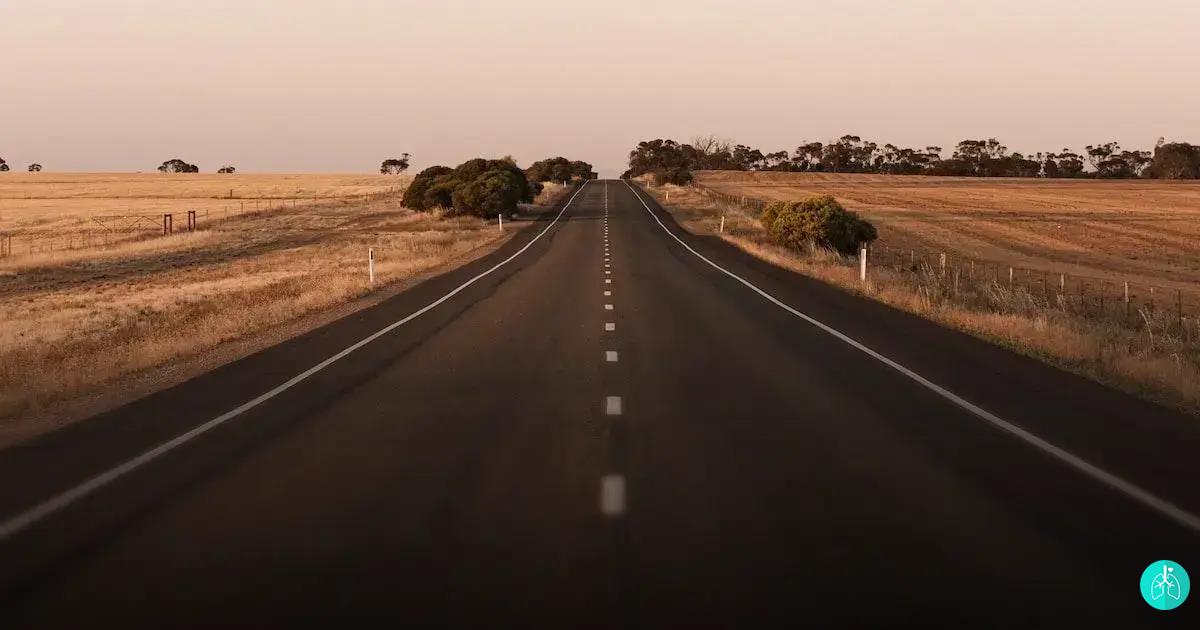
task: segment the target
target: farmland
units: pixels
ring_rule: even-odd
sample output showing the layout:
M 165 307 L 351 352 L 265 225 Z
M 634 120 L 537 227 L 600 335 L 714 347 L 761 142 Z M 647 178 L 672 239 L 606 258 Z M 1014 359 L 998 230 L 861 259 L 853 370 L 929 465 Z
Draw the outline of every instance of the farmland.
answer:
M 1114 284 L 1127 280 L 1138 285 L 1189 291 L 1200 287 L 1200 183 L 1182 181 L 997 179 L 876 175 L 701 172 L 696 183 L 722 192 L 775 201 L 829 194 L 876 225 L 881 236 L 875 247 L 899 251 L 947 251 L 959 256 L 988 263 L 1108 281 Z
M 761 258 L 993 341 L 1148 398 L 1196 411 L 1200 402 L 1200 184 L 1188 182 L 1000 179 L 799 173 L 743 173 L 706 171 L 698 173 L 694 187 L 652 187 L 652 193 L 692 232 L 716 235 Z M 855 261 L 817 250 L 797 252 L 774 245 L 759 222 L 754 200 L 773 201 L 802 199 L 814 195 L 830 195 L 877 226 L 880 238 L 871 245 L 869 282 L 861 282 Z
M 406 179 L 372 175 L 103 175 L 15 174 L 0 179 L 0 230 L 14 238 L 10 255 L 0 258 L 0 420 L 0 444 L 9 443 L 182 380 L 328 321 L 336 315 L 390 295 L 422 276 L 487 253 L 514 230 L 498 231 L 495 224 L 471 217 L 440 218 L 436 214 L 412 212 L 399 205 Z M 94 216 L 149 216 L 127 231 L 122 224 L 99 225 Z M 367 247 L 375 249 L 376 286 L 367 284 Z M 172 233 L 163 235 L 161 214 L 174 214 Z M 196 230 L 188 231 L 185 218 L 188 210 L 196 212 Z

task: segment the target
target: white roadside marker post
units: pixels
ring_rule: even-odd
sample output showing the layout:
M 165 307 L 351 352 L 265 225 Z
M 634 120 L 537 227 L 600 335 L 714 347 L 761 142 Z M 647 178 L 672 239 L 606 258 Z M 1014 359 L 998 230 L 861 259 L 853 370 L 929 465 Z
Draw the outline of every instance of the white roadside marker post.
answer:
M 867 263 L 868 250 L 866 244 L 862 244 L 860 247 L 860 279 L 864 284 L 867 280 L 867 269 L 868 261 Z
M 720 223 L 719 232 L 723 233 L 725 221 L 725 217 L 723 214 L 720 219 Z
M 498 215 L 498 224 L 500 231 L 503 231 L 503 220 L 502 213 Z
M 374 263 L 373 248 L 369 248 L 368 253 L 368 262 L 369 282 L 372 287 L 375 279 L 374 270 Z

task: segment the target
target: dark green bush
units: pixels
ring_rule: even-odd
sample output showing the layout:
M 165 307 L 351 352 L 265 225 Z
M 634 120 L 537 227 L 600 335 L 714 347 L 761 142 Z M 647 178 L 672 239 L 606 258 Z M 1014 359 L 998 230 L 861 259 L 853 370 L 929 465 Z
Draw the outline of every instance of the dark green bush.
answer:
M 453 204 L 456 213 L 473 215 L 484 218 L 493 218 L 498 215 L 515 212 L 529 188 L 523 174 L 519 176 L 507 169 L 497 168 L 484 173 L 468 184 L 461 187 L 453 193 Z
M 454 169 L 443 166 L 432 166 L 425 169 L 418 174 L 407 188 L 401 202 L 405 207 L 415 210 L 426 210 L 436 206 L 426 205 L 426 191 L 441 177 L 453 173 Z
M 455 173 L 451 172 L 433 180 L 425 191 L 422 200 L 425 209 L 442 208 L 453 208 L 452 196 L 454 192 L 463 186 L 462 182 Z
M 494 217 L 501 213 L 511 213 L 518 210 L 518 204 L 532 202 L 541 186 L 531 185 L 524 172 L 511 159 L 491 160 L 477 158 L 466 162 L 453 169 L 442 166 L 429 167 L 418 174 L 405 192 L 403 206 L 416 210 L 430 210 L 436 208 L 446 208 L 460 214 L 469 214 L 484 217 Z
M 524 171 L 529 180 L 537 182 L 544 181 L 552 181 L 561 182 L 576 179 L 595 179 L 597 175 L 592 169 L 592 165 L 582 161 L 573 161 L 563 157 L 556 157 L 537 161 Z
M 845 210 L 832 196 L 819 196 L 800 201 L 770 203 L 760 216 L 763 225 L 776 243 L 789 248 L 799 250 L 811 243 L 845 254 L 855 254 L 860 243 L 869 243 L 877 238 L 877 233 L 873 225 L 861 219 L 855 213 Z
M 651 172 L 652 181 L 656 185 L 672 184 L 679 185 L 687 185 L 691 183 L 693 179 L 692 173 L 689 169 L 682 167 L 674 167 L 670 168 L 662 168 L 656 169 Z

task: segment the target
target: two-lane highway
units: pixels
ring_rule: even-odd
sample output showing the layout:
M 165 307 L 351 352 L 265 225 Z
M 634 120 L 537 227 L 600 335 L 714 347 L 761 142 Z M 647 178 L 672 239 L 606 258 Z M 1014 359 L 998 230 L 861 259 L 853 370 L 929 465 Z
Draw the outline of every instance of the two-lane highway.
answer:
M 1195 522 L 1200 496 L 1192 466 L 1200 438 L 1195 422 L 962 335 L 761 263 L 716 240 L 688 236 L 648 197 L 624 181 L 597 181 L 496 253 L 357 316 L 74 428 L 0 454 L 0 518 L 9 529 L 0 541 L 0 623 L 18 625 L 248 625 L 385 619 L 448 623 L 556 622 L 573 625 L 709 625 L 771 620 L 816 624 L 1062 621 L 1142 625 L 1165 619 L 1141 601 L 1137 581 L 1148 562 L 1164 558 L 1200 568 Z M 172 447 L 126 471 L 119 467 L 166 444 Z M 1195 618 L 1186 605 L 1167 621 Z

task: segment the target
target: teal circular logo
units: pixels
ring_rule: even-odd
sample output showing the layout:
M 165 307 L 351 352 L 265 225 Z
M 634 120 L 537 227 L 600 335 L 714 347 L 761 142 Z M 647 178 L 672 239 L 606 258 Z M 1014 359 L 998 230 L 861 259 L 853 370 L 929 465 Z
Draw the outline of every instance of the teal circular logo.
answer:
M 1187 599 L 1190 589 L 1190 579 L 1185 569 L 1177 563 L 1169 560 L 1160 560 L 1152 563 L 1146 568 L 1141 577 L 1140 586 L 1142 596 L 1150 606 L 1160 610 L 1170 610 L 1178 607 Z

